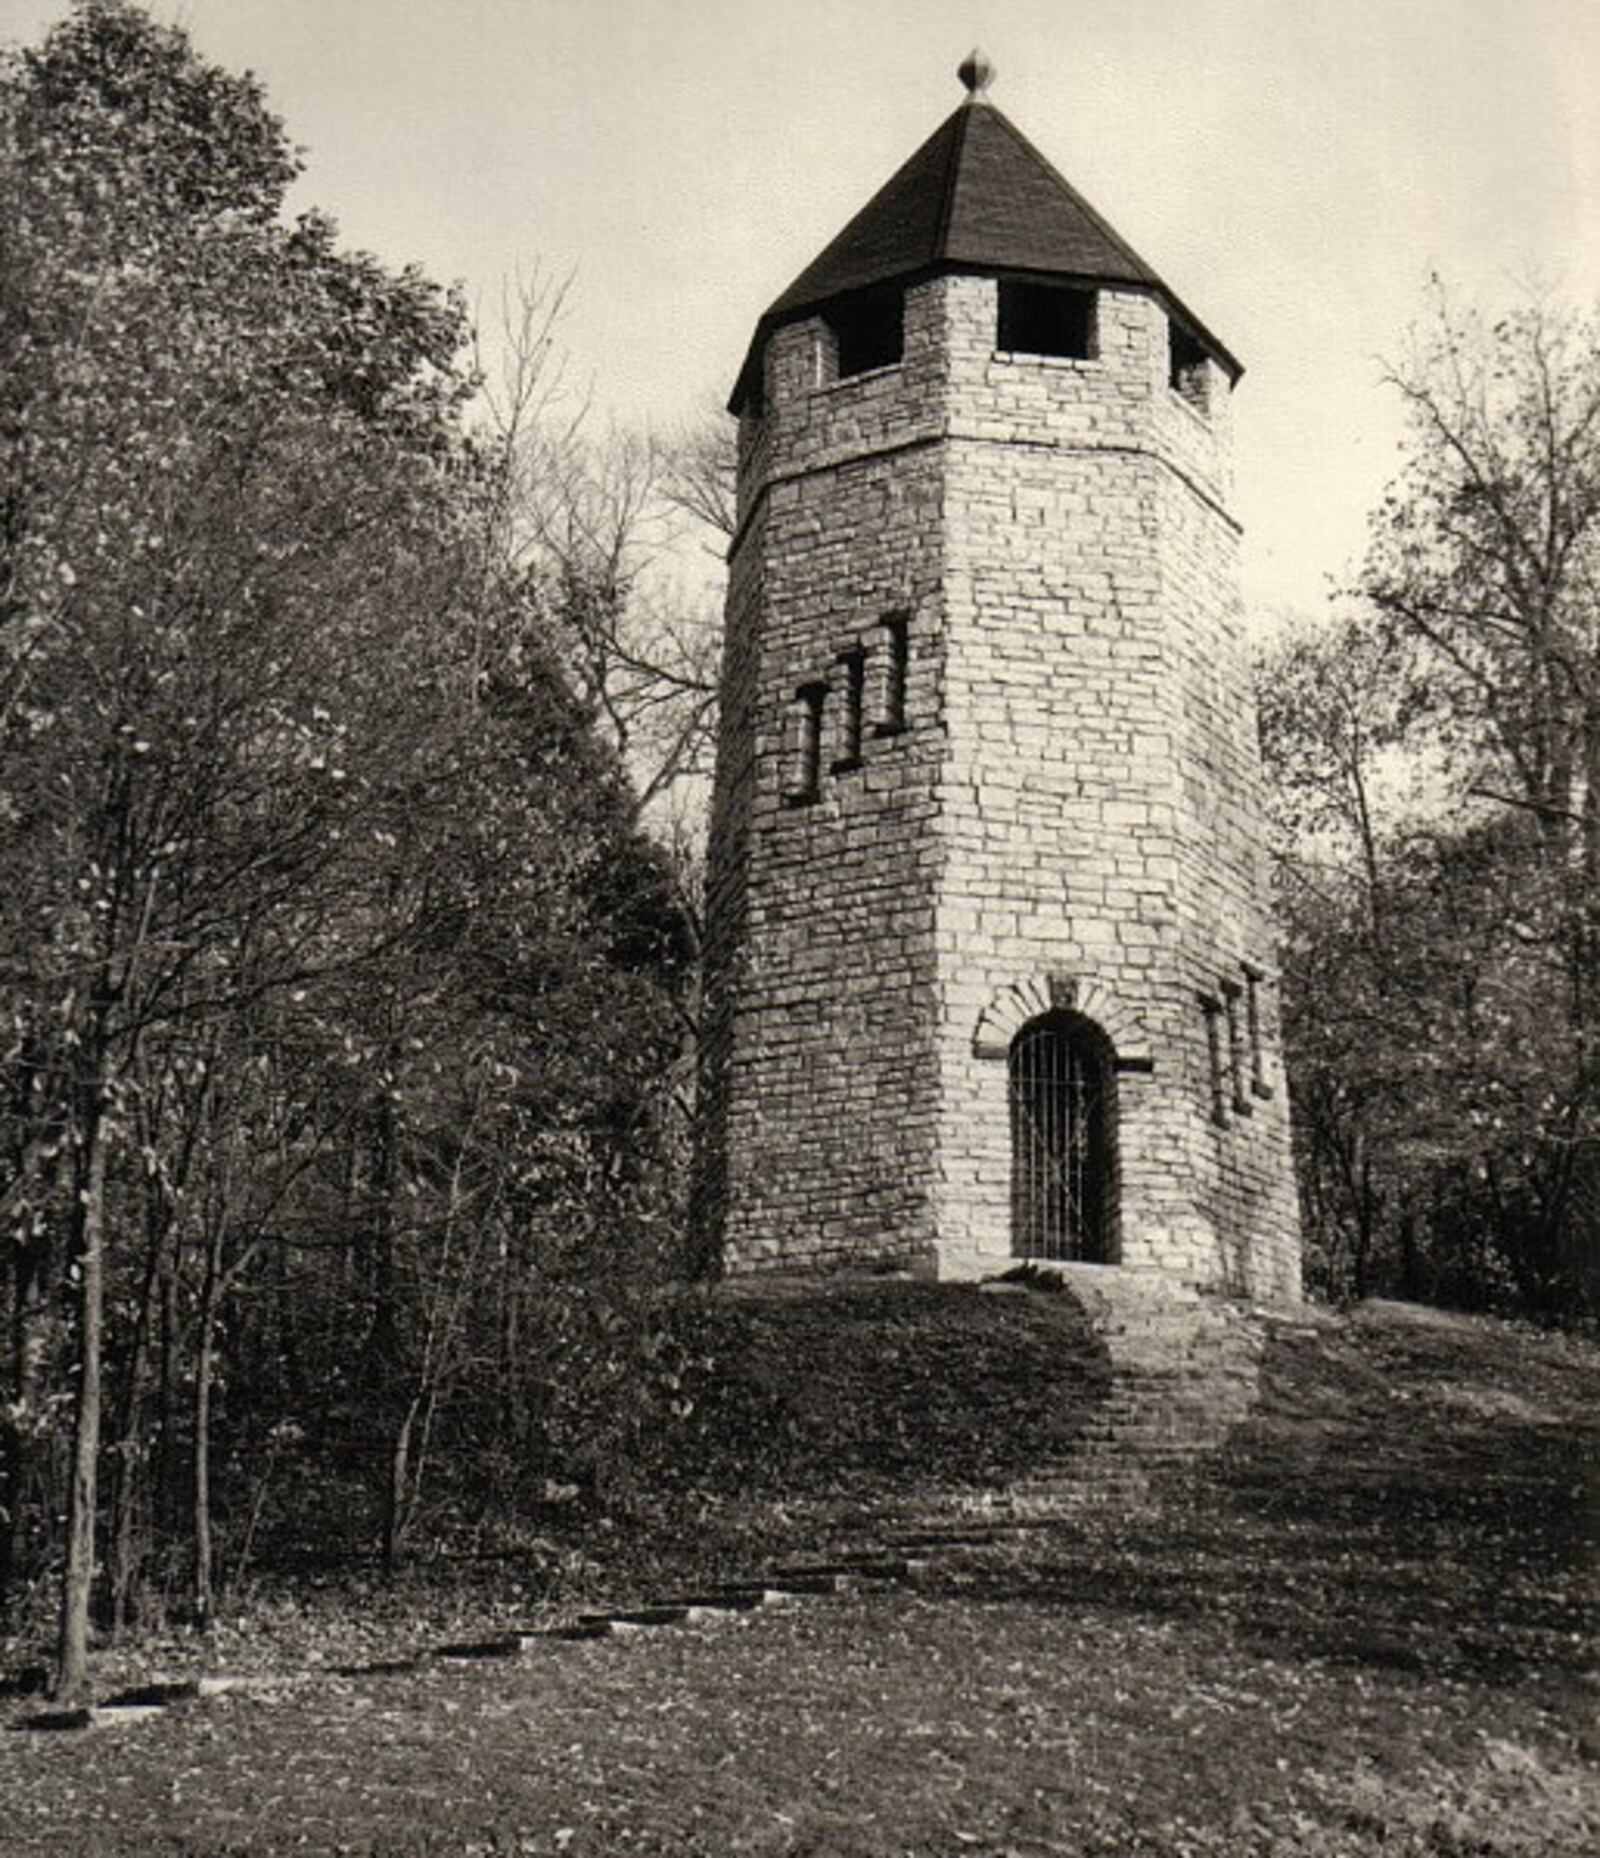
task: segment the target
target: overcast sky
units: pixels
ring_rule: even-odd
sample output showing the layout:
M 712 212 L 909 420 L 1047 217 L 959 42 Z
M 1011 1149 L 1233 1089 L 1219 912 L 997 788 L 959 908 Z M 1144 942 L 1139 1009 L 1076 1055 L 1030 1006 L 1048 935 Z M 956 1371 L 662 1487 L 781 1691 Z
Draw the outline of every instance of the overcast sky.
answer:
M 977 42 L 999 68 L 992 98 L 1247 365 L 1236 396 L 1239 506 L 1246 528 L 1246 597 L 1256 613 L 1315 608 L 1358 557 L 1366 515 L 1393 469 L 1398 423 L 1378 362 L 1400 354 L 1435 270 L 1459 300 L 1504 306 L 1532 279 L 1566 300 L 1600 299 L 1600 0 L 753 0 L 158 0 L 151 10 L 184 23 L 209 58 L 257 73 L 309 163 L 296 200 L 332 211 L 350 243 L 464 284 L 487 307 L 516 268 L 575 277 L 566 331 L 571 373 L 617 419 L 668 426 L 728 393 L 756 317 L 963 96 L 954 68 Z M 31 41 L 66 11 L 66 0 L 0 0 L 0 38 Z

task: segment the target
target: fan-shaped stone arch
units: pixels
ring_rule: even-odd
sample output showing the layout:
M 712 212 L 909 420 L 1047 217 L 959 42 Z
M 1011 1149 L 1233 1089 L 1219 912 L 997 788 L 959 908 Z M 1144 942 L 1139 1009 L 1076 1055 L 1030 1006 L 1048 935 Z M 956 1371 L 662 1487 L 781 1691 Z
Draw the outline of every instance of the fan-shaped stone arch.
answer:
M 1119 1068 L 1149 1068 L 1151 1061 L 1148 1035 L 1137 1012 L 1102 980 L 1063 973 L 1042 974 L 998 989 L 979 1015 L 974 1032 L 973 1051 L 980 1058 L 1006 1058 L 1017 1033 L 1031 1021 L 1053 1012 L 1073 1012 L 1096 1024 L 1110 1039 Z

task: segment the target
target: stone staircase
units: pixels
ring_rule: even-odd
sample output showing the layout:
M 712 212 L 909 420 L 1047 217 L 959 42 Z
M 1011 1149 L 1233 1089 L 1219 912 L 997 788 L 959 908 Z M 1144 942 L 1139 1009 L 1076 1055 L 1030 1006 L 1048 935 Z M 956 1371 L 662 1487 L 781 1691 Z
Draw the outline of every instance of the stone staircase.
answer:
M 1097 1267 L 1067 1266 L 1051 1272 L 1084 1309 L 1107 1347 L 1113 1374 L 1111 1392 L 1096 1413 L 1072 1462 L 1016 1485 L 1009 1506 L 1017 1515 L 1045 1515 L 1088 1507 L 1123 1506 L 1148 1499 L 1160 1474 L 1185 1466 L 1219 1449 L 1255 1406 L 1266 1333 L 1262 1318 L 1247 1305 L 1207 1296 L 1155 1276 Z

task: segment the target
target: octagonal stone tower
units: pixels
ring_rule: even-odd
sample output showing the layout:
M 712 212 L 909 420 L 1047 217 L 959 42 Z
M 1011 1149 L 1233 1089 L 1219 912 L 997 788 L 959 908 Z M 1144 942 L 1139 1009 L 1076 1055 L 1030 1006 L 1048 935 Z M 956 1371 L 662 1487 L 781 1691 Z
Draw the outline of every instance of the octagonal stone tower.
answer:
M 953 1277 L 988 1274 L 1023 1259 L 1097 1263 L 1265 1300 L 1298 1296 L 1299 1259 L 1251 687 L 1238 598 L 1239 527 L 1230 512 L 1228 397 L 1241 369 L 1226 349 L 987 99 L 988 67 L 977 53 L 961 70 L 970 95 L 762 317 L 731 401 L 740 421 L 739 524 L 732 551 L 710 864 L 697 1223 L 708 1256 L 728 1271 L 898 1264 Z

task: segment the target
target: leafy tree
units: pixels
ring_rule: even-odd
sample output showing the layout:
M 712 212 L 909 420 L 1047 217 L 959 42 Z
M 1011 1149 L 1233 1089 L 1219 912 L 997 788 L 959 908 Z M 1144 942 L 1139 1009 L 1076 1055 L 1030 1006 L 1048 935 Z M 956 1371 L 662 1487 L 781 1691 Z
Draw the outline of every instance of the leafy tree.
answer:
M 87 0 L 38 47 L 0 66 L 0 210 L 13 233 L 0 300 L 0 986 L 8 1090 L 4 1156 L 9 1353 L 0 1598 L 39 1560 L 40 1516 L 67 1509 L 58 1687 L 84 1687 L 108 1373 L 113 1419 L 112 1590 L 120 1614 L 135 1589 L 141 1531 L 188 1539 L 191 1609 L 206 1624 L 217 1580 L 215 1439 L 278 1423 L 268 1391 L 291 1389 L 318 1411 L 344 1403 L 368 1450 L 379 1441 L 391 1553 L 414 1506 L 420 1429 L 475 1362 L 493 1287 L 487 1262 L 533 1214 L 571 1224 L 584 1183 L 638 1151 L 673 1028 L 682 933 L 658 862 L 632 833 L 632 797 L 555 667 L 553 608 L 500 546 L 501 466 L 467 431 L 463 310 L 423 277 L 342 252 L 324 215 L 281 218 L 296 160 L 255 84 L 199 61 L 184 36 L 118 0 Z M 52 1417 L 70 1389 L 75 1416 L 69 1464 L 52 1447 Z
M 1410 694 L 1452 756 L 1465 796 L 1529 811 L 1556 859 L 1572 866 L 1589 901 L 1600 887 L 1600 343 L 1600 326 L 1533 303 L 1487 329 L 1475 318 L 1453 316 L 1441 299 L 1430 335 L 1391 378 L 1412 416 L 1407 466 L 1379 512 L 1361 591 L 1392 632 L 1414 655 Z
M 1287 1016 L 1305 1196 L 1327 1283 L 1359 1294 L 1375 1287 L 1568 1312 L 1596 1295 L 1594 1236 L 1600 1224 L 1600 1074 L 1597 1070 L 1600 896 L 1600 338 L 1593 324 L 1535 303 L 1488 329 L 1439 305 L 1431 334 L 1392 377 L 1413 415 L 1406 465 L 1377 515 L 1359 602 L 1329 634 L 1280 646 L 1261 681 L 1263 734 L 1283 825 L 1282 892 L 1290 935 Z
M 130 1139 L 132 1097 L 148 1041 L 230 1015 L 328 957 L 329 876 L 372 801 L 374 765 L 408 752 L 409 717 L 390 698 L 406 663 L 405 619 L 448 592 L 457 574 L 441 477 L 417 435 L 437 431 L 451 395 L 438 381 L 460 339 L 459 309 L 410 277 L 384 295 L 375 266 L 336 258 L 325 222 L 284 229 L 272 217 L 295 164 L 253 86 L 200 65 L 180 35 L 121 5 L 89 4 L 9 72 L 3 188 L 17 256 L 1 334 L 8 391 L 5 479 L 7 901 L 13 1022 L 35 1096 L 54 1101 L 36 1129 L 73 1158 L 68 1255 L 80 1287 L 75 1440 L 62 1637 L 62 1688 L 82 1687 L 94 1538 L 110 1165 Z

